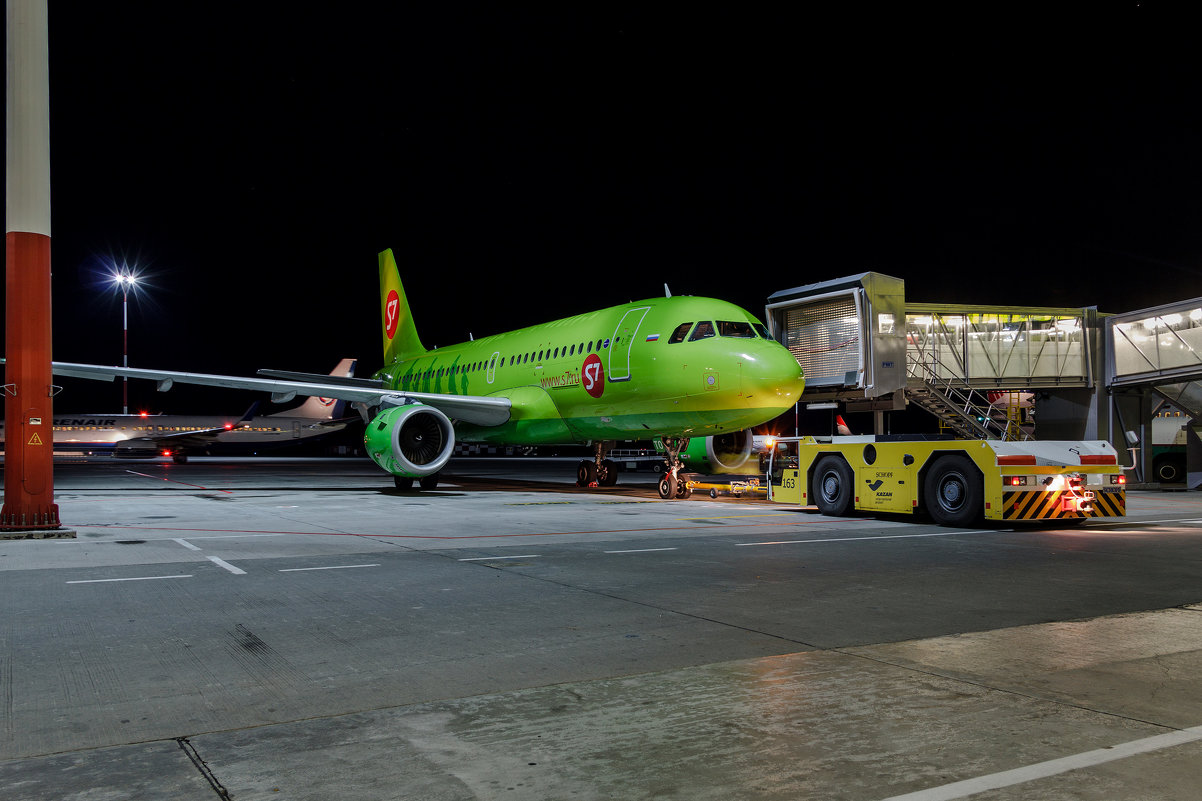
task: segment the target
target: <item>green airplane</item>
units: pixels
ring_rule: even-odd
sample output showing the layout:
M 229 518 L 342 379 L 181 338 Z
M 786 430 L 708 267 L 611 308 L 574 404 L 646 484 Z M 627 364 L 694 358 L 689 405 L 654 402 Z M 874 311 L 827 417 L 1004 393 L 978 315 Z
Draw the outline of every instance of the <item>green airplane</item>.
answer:
M 696 297 L 665 297 L 633 302 L 437 349 L 426 349 L 420 340 L 391 249 L 379 254 L 384 367 L 369 378 L 336 377 L 274 370 L 259 370 L 262 379 L 61 363 L 52 364 L 56 374 L 109 380 L 123 376 L 156 380 L 163 391 L 177 382 L 271 391 L 277 403 L 302 394 L 350 401 L 367 422 L 364 440 L 368 455 L 404 489 L 417 480 L 425 490 L 437 486 L 439 473 L 451 457 L 456 441 L 503 445 L 593 445 L 595 458 L 581 461 L 576 472 L 578 486 L 614 485 L 618 470 L 607 454 L 618 441 L 659 439 L 665 451 L 665 468 L 658 487 L 661 499 L 687 497 L 690 490 L 679 474 L 692 443 L 702 442 L 690 464 L 702 461 L 704 453 L 719 461 L 723 437 L 750 451 L 750 428 L 772 419 L 796 403 L 805 382 L 798 362 L 751 313 L 725 301 Z

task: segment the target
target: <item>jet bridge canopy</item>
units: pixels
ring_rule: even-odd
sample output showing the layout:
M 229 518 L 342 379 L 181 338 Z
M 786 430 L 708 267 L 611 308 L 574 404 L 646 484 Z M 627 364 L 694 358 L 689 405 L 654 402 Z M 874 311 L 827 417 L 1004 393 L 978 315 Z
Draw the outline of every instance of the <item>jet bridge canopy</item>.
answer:
M 805 371 L 807 396 L 811 398 L 834 392 L 846 397 L 874 398 L 889 395 L 906 385 L 904 318 L 905 313 L 904 280 L 874 272 L 867 272 L 843 278 L 811 284 L 777 292 L 767 298 L 766 317 L 773 336 L 791 351 Z

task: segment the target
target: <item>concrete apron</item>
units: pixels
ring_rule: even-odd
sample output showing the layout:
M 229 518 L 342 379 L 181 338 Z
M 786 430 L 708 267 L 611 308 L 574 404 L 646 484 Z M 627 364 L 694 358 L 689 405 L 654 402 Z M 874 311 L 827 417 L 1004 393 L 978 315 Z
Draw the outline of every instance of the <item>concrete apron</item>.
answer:
M 943 799 L 1197 799 L 1202 791 L 1202 635 L 1202 606 L 732 662 L 621 678 L 585 681 L 117 747 L 0 762 L 2 796 L 24 799 L 341 799 L 651 799 Z

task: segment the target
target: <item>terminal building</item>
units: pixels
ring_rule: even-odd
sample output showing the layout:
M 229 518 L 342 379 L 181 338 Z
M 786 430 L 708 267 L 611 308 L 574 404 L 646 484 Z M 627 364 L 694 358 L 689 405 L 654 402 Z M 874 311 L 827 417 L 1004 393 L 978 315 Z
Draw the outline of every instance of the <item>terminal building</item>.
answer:
M 873 412 L 875 433 L 886 433 L 886 413 L 915 405 L 935 416 L 941 430 L 959 437 L 1001 439 L 1108 439 L 1125 459 L 1137 482 L 1202 486 L 1202 352 L 1202 297 L 1120 314 L 1101 313 L 1096 307 L 1068 308 L 1014 307 L 922 303 L 906 299 L 904 280 L 872 271 L 775 292 L 768 299 L 765 312 L 770 332 L 794 354 L 806 373 L 806 388 L 801 404 L 809 409 L 836 408 L 849 412 Z

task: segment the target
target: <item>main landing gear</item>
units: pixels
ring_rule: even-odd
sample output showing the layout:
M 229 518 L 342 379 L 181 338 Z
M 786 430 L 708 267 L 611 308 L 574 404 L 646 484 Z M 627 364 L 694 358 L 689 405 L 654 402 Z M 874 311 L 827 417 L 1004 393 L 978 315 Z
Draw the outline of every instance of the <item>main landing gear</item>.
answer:
M 692 491 L 686 482 L 680 478 L 679 473 L 682 466 L 679 453 L 686 448 L 689 442 L 689 438 L 681 438 L 663 437 L 661 440 L 664 446 L 666 454 L 665 463 L 665 471 L 660 479 L 658 487 L 660 499 L 670 499 L 675 498 L 686 499 L 690 496 Z
M 595 457 L 591 460 L 583 460 L 579 463 L 577 473 L 577 487 L 615 486 L 617 482 L 618 476 L 617 466 L 612 460 L 605 458 L 612 445 L 611 443 L 600 442 L 595 445 Z

